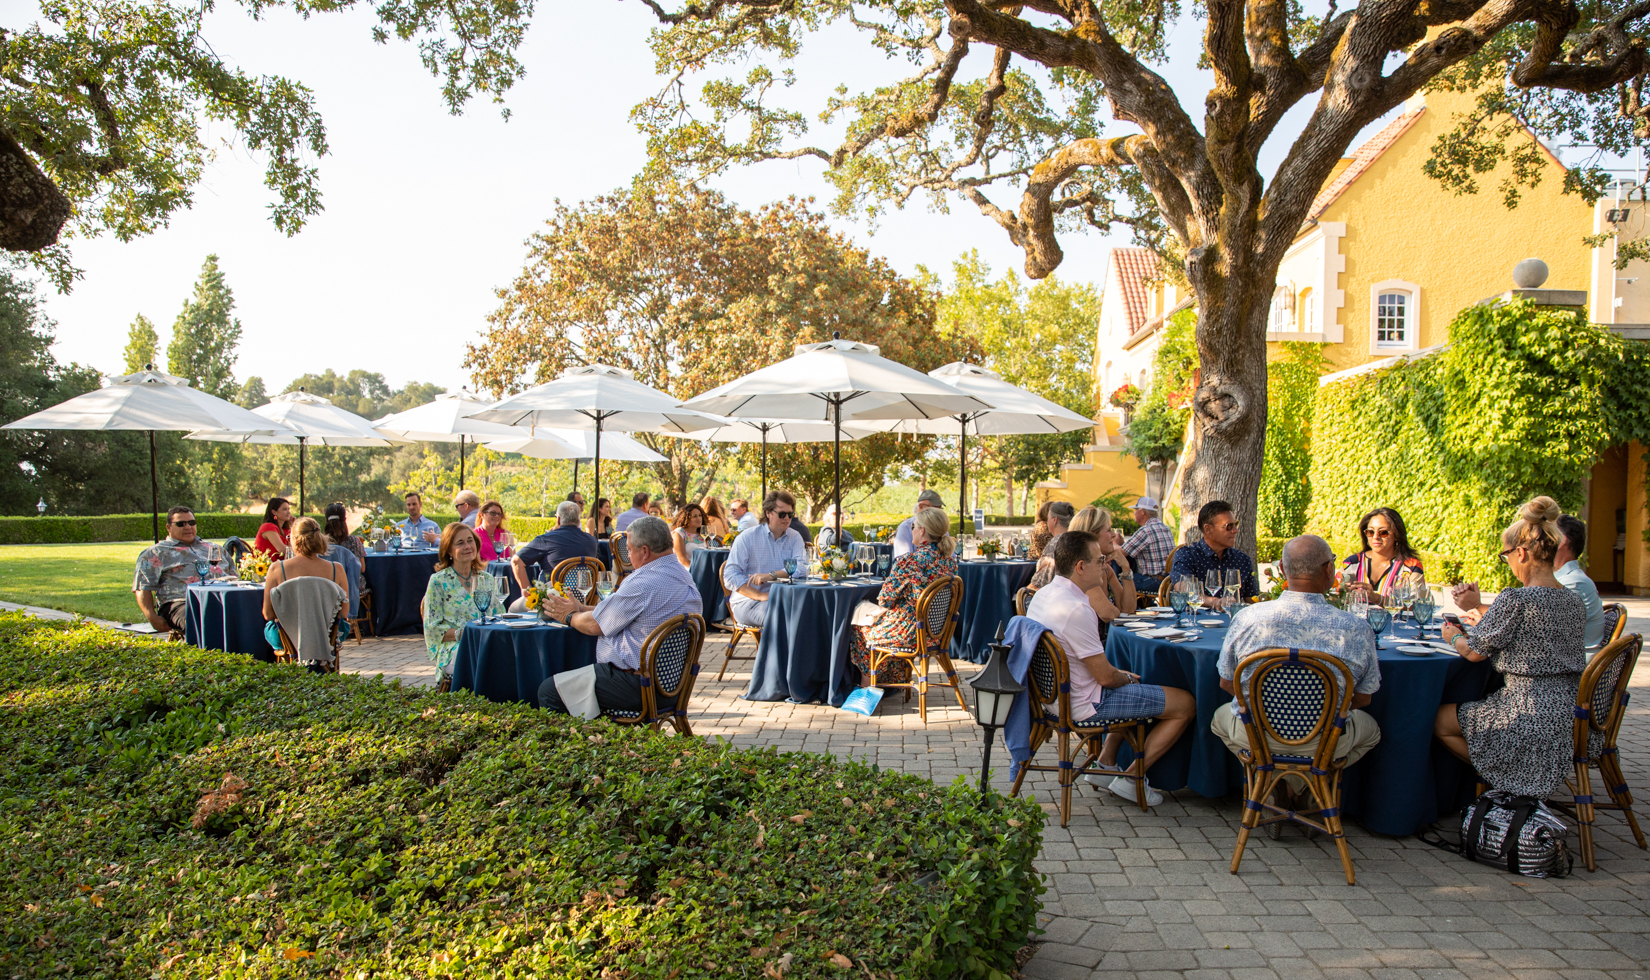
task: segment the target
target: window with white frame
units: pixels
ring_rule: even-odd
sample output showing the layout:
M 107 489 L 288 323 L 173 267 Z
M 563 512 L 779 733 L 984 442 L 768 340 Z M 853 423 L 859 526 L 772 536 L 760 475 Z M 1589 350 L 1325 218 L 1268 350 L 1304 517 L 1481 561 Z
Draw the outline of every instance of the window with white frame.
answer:
M 1295 317 L 1295 298 L 1292 284 L 1284 283 L 1277 286 L 1274 292 L 1267 328 L 1269 333 L 1294 332 L 1298 329 Z
M 1415 284 L 1396 280 L 1375 283 L 1371 288 L 1371 336 L 1372 348 L 1413 349 L 1417 346 L 1417 316 L 1420 289 Z
M 1315 291 L 1309 287 L 1299 293 L 1297 304 L 1301 333 L 1318 333 L 1316 302 Z

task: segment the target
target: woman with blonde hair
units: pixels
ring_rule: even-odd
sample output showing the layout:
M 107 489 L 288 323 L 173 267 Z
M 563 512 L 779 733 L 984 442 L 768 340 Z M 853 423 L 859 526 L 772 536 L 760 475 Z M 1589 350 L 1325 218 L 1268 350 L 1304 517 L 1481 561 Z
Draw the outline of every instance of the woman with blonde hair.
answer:
M 918 629 L 917 602 L 924 588 L 941 576 L 957 576 L 959 564 L 955 555 L 956 541 L 949 533 L 949 518 L 942 507 L 928 507 L 915 512 L 912 519 L 912 551 L 896 560 L 878 595 L 877 604 L 885 610 L 872 626 L 851 628 L 850 659 L 863 674 L 870 671 L 869 651 L 874 646 L 914 646 Z M 910 678 L 910 661 L 896 659 L 884 663 L 877 680 L 905 684 Z
M 266 621 L 265 638 L 273 649 L 281 650 L 278 620 L 272 598 L 275 587 L 290 579 L 309 576 L 328 579 L 348 593 L 348 577 L 344 566 L 325 559 L 331 544 L 318 521 L 310 517 L 302 517 L 290 525 L 292 556 L 271 564 L 264 583 L 263 614 Z M 321 665 L 312 663 L 311 669 L 319 672 Z M 347 624 L 340 636 L 347 635 Z
M 449 675 L 458 644 L 459 633 L 466 624 L 479 618 L 484 609 L 487 616 L 503 613 L 503 605 L 493 578 L 486 573 L 487 563 L 480 555 L 480 540 L 474 529 L 455 521 L 444 528 L 439 544 L 436 571 L 429 581 L 424 603 L 424 635 L 431 660 L 435 662 L 444 676 Z
M 702 498 L 699 505 L 705 516 L 704 533 L 720 538 L 726 537 L 729 532 L 729 525 L 726 513 L 718 497 L 707 495 Z
M 1137 605 L 1137 594 L 1130 565 L 1112 529 L 1112 514 L 1107 510 L 1090 506 L 1078 512 L 1072 520 L 1068 529 L 1086 531 L 1094 534 L 1099 540 L 1103 556 L 1109 559 L 1108 565 L 1112 572 L 1105 584 L 1092 590 L 1088 594 L 1091 605 L 1104 623 L 1108 624 L 1120 614 L 1133 614 Z M 1030 588 L 1040 589 L 1053 579 L 1055 573 L 1052 556 L 1045 555 L 1031 581 Z
M 1505 679 L 1505 686 L 1480 700 L 1440 706 L 1435 722 L 1435 735 L 1454 755 L 1470 763 L 1494 789 L 1543 799 L 1561 783 L 1572 766 L 1572 714 L 1585 661 L 1584 640 L 1587 612 L 1581 599 L 1555 579 L 1553 562 L 1562 538 L 1557 522 L 1562 512 L 1552 497 L 1540 496 L 1520 507 L 1519 518 L 1503 532 L 1500 557 L 1521 585 L 1503 591 L 1466 633 L 1447 623 L 1442 635 L 1466 661 L 1489 660 Z

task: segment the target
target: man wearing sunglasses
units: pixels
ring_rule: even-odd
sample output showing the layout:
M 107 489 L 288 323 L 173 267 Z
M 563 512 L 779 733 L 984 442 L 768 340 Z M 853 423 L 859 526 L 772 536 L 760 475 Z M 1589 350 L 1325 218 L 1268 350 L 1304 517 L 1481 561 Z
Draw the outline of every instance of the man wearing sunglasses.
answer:
M 1176 552 L 1171 575 L 1177 578 L 1183 575 L 1191 576 L 1202 586 L 1208 571 L 1238 570 L 1241 577 L 1240 599 L 1246 600 L 1258 594 L 1252 558 L 1234 547 L 1240 523 L 1235 517 L 1230 504 L 1219 499 L 1207 503 L 1200 509 L 1198 520 L 1203 540 L 1186 544 Z M 1225 606 L 1226 599 L 1205 599 L 1206 605 Z
M 196 518 L 188 507 L 172 507 L 167 516 L 168 538 L 144 550 L 137 558 L 133 586 L 137 603 L 150 625 L 160 632 L 183 632 L 186 619 L 188 586 L 203 580 L 196 570 L 196 563 L 209 561 L 210 546 L 198 538 Z
M 763 502 L 763 524 L 737 535 L 722 573 L 732 594 L 728 603 L 736 622 L 750 626 L 762 626 L 765 616 L 771 583 L 788 577 L 783 565 L 787 559 L 807 560 L 803 539 L 791 524 L 796 509 L 794 497 L 785 491 L 776 490 L 769 493 Z

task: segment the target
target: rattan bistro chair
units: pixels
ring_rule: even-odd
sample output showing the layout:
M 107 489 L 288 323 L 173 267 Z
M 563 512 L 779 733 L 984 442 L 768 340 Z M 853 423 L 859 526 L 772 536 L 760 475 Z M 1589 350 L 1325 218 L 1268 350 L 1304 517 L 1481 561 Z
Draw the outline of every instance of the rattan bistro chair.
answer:
M 1237 666 L 1236 676 L 1248 679 L 1234 686 L 1235 709 L 1248 737 L 1249 747 L 1238 754 L 1245 773 L 1244 811 L 1230 870 L 1236 874 L 1252 829 L 1279 821 L 1291 821 L 1327 834 L 1336 842 L 1348 885 L 1355 884 L 1355 874 L 1340 817 L 1340 793 L 1344 762 L 1336 761 L 1337 740 L 1344 731 L 1353 693 L 1354 677 L 1344 662 L 1328 654 L 1307 650 L 1267 648 L 1246 656 Z M 1306 784 L 1314 808 L 1302 811 L 1287 810 L 1270 803 L 1272 792 L 1286 774 L 1298 775 Z M 1275 754 L 1270 747 L 1275 742 L 1299 750 L 1301 754 Z
M 964 711 L 968 712 L 968 705 L 960 690 L 957 671 L 949 657 L 949 645 L 954 632 L 964 592 L 964 581 L 958 576 L 942 576 L 929 583 L 918 596 L 916 606 L 918 626 L 914 644 L 910 647 L 879 645 L 871 646 L 867 652 L 870 670 L 865 674 L 865 686 L 872 687 L 916 689 L 920 717 L 925 724 L 930 660 L 937 660 L 946 677 L 941 686 L 950 686 Z M 883 665 L 901 659 L 909 664 L 913 675 L 911 681 L 879 684 L 877 677 Z
M 618 724 L 649 725 L 657 732 L 664 723 L 670 722 L 679 734 L 693 735 L 687 716 L 687 708 L 697 676 L 705 629 L 704 619 L 698 613 L 675 616 L 655 628 L 644 643 L 640 656 L 642 711 L 603 710 L 602 714 Z
M 726 670 L 731 662 L 737 660 L 755 661 L 756 657 L 756 647 L 760 644 L 761 627 L 747 625 L 739 622 L 732 614 L 731 599 L 733 592 L 719 571 L 718 580 L 729 608 L 729 616 L 726 622 L 732 625 L 725 627 L 729 634 L 729 640 L 724 657 L 724 661 L 718 673 L 718 681 L 722 680 Z M 740 639 L 748 635 L 752 641 L 752 650 L 750 656 L 735 656 L 734 651 Z
M 1603 604 L 1603 646 L 1607 646 L 1620 639 L 1624 631 L 1627 619 L 1627 612 L 1624 605 L 1617 603 Z
M 597 558 L 586 556 L 579 556 L 566 559 L 558 563 L 550 573 L 550 581 L 552 585 L 561 584 L 576 600 L 589 604 L 595 604 L 595 584 L 599 574 L 606 571 L 605 565 Z
M 1079 775 L 1103 772 L 1110 776 L 1121 775 L 1135 781 L 1138 806 L 1146 812 L 1144 741 L 1149 718 L 1111 720 L 1087 719 L 1080 721 L 1072 720 L 1069 658 L 1052 630 L 1042 633 L 1026 675 L 1026 695 L 1031 699 L 1030 758 L 1016 773 L 1010 796 L 1018 795 L 1027 770 L 1059 773 L 1061 827 L 1069 824 L 1072 788 Z M 1121 773 L 1095 768 L 1107 734 L 1121 733 L 1136 756 L 1130 767 Z M 1040 765 L 1032 763 L 1039 746 L 1057 734 L 1059 757 L 1058 765 Z M 1087 750 L 1086 760 L 1077 764 L 1078 752 Z
M 610 552 L 614 562 L 615 580 L 615 587 L 622 583 L 623 579 L 634 570 L 629 558 L 628 549 L 628 532 L 615 532 L 609 536 Z
M 1016 592 L 1014 599 L 1014 606 L 1016 615 L 1023 616 L 1027 615 L 1026 611 L 1037 590 L 1028 586 L 1020 589 Z
M 1572 813 L 1578 823 L 1582 857 L 1589 871 L 1596 870 L 1592 827 L 1596 809 L 1621 810 L 1640 849 L 1647 849 L 1646 839 L 1637 822 L 1632 807 L 1632 798 L 1621 767 L 1617 738 L 1629 698 L 1628 687 L 1643 643 L 1640 634 L 1629 634 L 1610 642 L 1590 660 L 1582 674 L 1574 714 L 1573 775 L 1566 779 L 1571 799 L 1551 801 Z M 1594 801 L 1590 769 L 1597 766 L 1609 803 Z
M 1178 546 L 1172 549 L 1165 564 L 1165 572 L 1160 582 L 1157 594 L 1157 606 L 1164 607 L 1169 607 L 1169 595 L 1172 590 L 1174 579 L 1173 571 L 1175 559 L 1178 553 L 1185 546 Z

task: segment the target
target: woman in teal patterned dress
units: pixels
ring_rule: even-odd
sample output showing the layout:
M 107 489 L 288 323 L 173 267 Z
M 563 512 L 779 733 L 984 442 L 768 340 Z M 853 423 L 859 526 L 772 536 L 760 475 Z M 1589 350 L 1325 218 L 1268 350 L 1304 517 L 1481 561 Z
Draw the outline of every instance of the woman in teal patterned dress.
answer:
M 956 541 L 949 534 L 949 518 L 941 507 L 929 507 L 916 512 L 913 518 L 912 535 L 914 550 L 896 561 L 878 596 L 877 603 L 886 610 L 874 625 L 866 627 L 852 627 L 850 654 L 853 664 L 865 675 L 870 669 L 869 649 L 874 646 L 910 647 L 915 644 L 918 629 L 917 602 L 924 588 L 938 578 L 958 575 L 958 561 L 954 555 Z M 912 668 L 909 660 L 895 659 L 883 663 L 877 680 L 892 683 L 908 683 Z
M 485 596 L 487 615 L 499 615 L 504 611 L 494 580 L 486 571 L 487 563 L 480 556 L 480 540 L 473 530 L 458 521 L 444 528 L 440 541 L 436 571 L 429 582 L 423 607 L 424 634 L 430 657 L 440 668 L 443 675 L 450 675 L 460 632 L 466 624 L 480 618 L 476 597 Z

